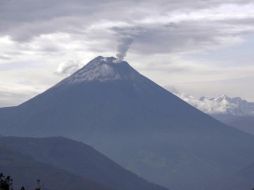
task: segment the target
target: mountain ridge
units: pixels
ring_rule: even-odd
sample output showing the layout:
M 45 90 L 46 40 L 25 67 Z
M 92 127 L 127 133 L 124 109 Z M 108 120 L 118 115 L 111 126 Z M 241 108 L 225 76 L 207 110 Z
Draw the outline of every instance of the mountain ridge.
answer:
M 121 165 L 151 182 L 177 190 L 190 190 L 202 189 L 211 190 L 215 189 L 216 182 L 234 174 L 254 161 L 254 140 L 253 136 L 246 134 L 225 125 L 186 103 L 179 98 L 145 77 L 135 72 L 136 77 L 113 80 L 88 80 L 76 83 L 63 83 L 64 80 L 50 89 L 19 106 L 10 109 L 8 119 L 2 122 L 1 131 L 2 135 L 12 135 L 41 137 L 54 136 L 63 136 L 84 142 L 92 146 Z M 114 63 L 113 67 L 122 65 Z
M 239 97 L 230 97 L 226 95 L 222 95 L 217 97 L 204 97 L 197 98 L 193 96 L 184 94 L 185 93 L 180 93 L 176 91 L 173 93 L 186 102 L 200 110 L 208 114 L 212 117 L 224 123 L 229 126 L 231 126 L 245 132 L 252 134 L 254 134 L 254 103 L 243 99 Z
M 6 175 L 9 175 L 14 178 L 14 182 L 13 187 L 18 190 L 20 187 L 24 186 L 29 189 L 34 188 L 36 180 L 39 179 L 42 181 L 43 187 L 48 190 L 52 190 L 60 188 L 64 190 L 67 190 L 71 188 L 78 190 L 86 189 L 93 190 L 114 190 L 88 179 L 78 176 L 59 168 L 53 166 L 47 163 L 37 161 L 30 156 L 18 151 L 14 150 L 7 145 L 0 142 L 0 172 L 2 172 Z M 0 137 L 0 139 L 4 137 Z
M 209 97 L 203 96 L 199 98 L 197 98 L 193 96 L 182 93 L 176 92 L 173 93 L 183 100 L 200 110 L 206 113 L 211 115 L 222 114 L 236 116 L 254 116 L 254 103 L 243 99 L 240 97 L 230 97 L 226 95 L 222 95 L 215 97 Z
M 21 153 L 35 162 L 43 164 L 56 169 L 64 171 L 70 175 L 76 180 L 78 179 L 90 182 L 98 185 L 98 187 L 105 187 L 111 190 L 116 190 L 120 189 L 125 190 L 165 190 L 167 189 L 146 181 L 138 176 L 124 169 L 91 147 L 83 143 L 62 137 L 33 138 L 23 137 L 0 137 L 0 146 L 4 146 L 16 153 Z M 33 167 L 25 168 L 24 173 L 34 169 Z M 19 157 L 17 157 L 13 165 L 19 161 Z M 7 168 L 5 169 L 8 173 L 13 173 Z M 82 186 L 86 189 L 90 186 Z M 2 168 L 0 162 L 0 170 Z M 70 183 L 68 187 L 72 187 Z M 22 167 L 18 165 L 15 167 Z M 42 172 L 40 169 L 38 172 Z M 18 172 L 12 172 L 15 174 Z M 38 175 L 33 177 L 39 177 Z M 21 175 L 22 171 L 20 171 Z

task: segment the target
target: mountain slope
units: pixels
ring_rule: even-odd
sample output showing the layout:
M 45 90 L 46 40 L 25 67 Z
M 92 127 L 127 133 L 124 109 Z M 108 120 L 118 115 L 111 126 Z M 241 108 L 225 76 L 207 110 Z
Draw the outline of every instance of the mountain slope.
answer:
M 110 190 L 110 188 L 103 187 L 103 186 L 97 183 L 87 179 L 70 173 L 66 171 L 41 162 L 35 160 L 29 156 L 9 148 L 9 147 L 4 145 L 0 143 L 0 172 L 2 172 L 6 175 L 11 175 L 14 179 L 14 188 L 19 189 L 22 185 L 29 189 L 35 188 L 37 178 L 41 180 L 44 188 L 50 190 L 60 189 L 65 190 L 73 189 L 78 190 L 82 190 L 86 189 L 93 190 Z
M 21 152 L 26 155 L 41 163 L 48 164 L 57 168 L 60 168 L 72 174 L 77 176 L 81 176 L 82 178 L 91 180 L 111 189 L 120 190 L 166 190 L 166 189 L 150 183 L 142 179 L 128 171 L 122 168 L 92 148 L 82 143 L 60 137 L 42 138 L 32 138 L 10 137 L 0 137 L 0 145 L 4 145 L 18 152 Z
M 80 70 L 47 91 L 17 107 L 8 109 L 10 114 L 1 127 L 2 134 L 28 136 L 54 136 L 59 135 L 83 141 L 94 147 L 122 165 L 150 181 L 178 190 L 215 189 L 211 187 L 218 181 L 232 175 L 251 164 L 254 159 L 254 140 L 253 136 L 246 134 L 225 125 L 199 111 L 137 72 L 125 62 L 116 63 L 116 58 L 109 58 L 97 57 Z
M 245 116 L 239 116 L 223 114 L 212 114 L 211 116 L 224 123 L 228 125 L 236 128 L 242 131 L 252 134 L 254 134 L 254 116 L 249 115 Z
M 218 183 L 216 189 L 236 189 L 234 190 L 241 189 L 252 189 L 254 188 L 254 184 L 253 180 L 254 176 L 254 164 L 252 164 L 244 168 L 235 174 L 225 179 L 224 179 L 223 183 Z

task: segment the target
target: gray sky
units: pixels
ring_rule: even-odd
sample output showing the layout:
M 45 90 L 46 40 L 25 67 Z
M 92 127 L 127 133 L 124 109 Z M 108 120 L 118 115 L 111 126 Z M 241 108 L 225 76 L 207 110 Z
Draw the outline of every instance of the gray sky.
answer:
M 114 56 L 118 53 L 116 49 L 123 50 L 130 48 L 125 59 L 136 69 L 161 85 L 179 90 L 197 96 L 216 96 L 222 94 L 226 94 L 230 96 L 239 96 L 254 102 L 254 91 L 253 87 L 254 81 L 254 0 L 158 0 L 95 0 L 91 1 L 83 0 L 66 1 L 62 0 L 0 0 L 0 107 L 18 104 L 45 90 L 85 64 L 91 59 L 98 55 L 107 56 Z

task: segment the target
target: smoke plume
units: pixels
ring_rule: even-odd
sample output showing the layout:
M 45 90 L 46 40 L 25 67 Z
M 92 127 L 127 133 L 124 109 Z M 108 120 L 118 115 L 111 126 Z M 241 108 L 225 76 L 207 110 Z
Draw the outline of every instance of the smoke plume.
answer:
M 117 47 L 117 52 L 116 56 L 118 60 L 118 61 L 122 61 L 125 57 L 127 53 L 129 48 L 133 42 L 133 38 L 131 37 L 125 37 L 121 39 Z

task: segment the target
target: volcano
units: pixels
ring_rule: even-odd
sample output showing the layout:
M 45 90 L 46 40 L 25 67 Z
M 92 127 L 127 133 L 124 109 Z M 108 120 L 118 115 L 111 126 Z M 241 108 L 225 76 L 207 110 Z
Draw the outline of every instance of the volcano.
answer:
M 121 165 L 150 181 L 176 190 L 207 190 L 220 189 L 217 185 L 229 177 L 234 176 L 240 171 L 253 163 L 254 157 L 254 137 L 227 126 L 194 108 L 141 74 L 134 69 L 126 61 L 119 61 L 113 57 L 100 57 L 94 59 L 82 68 L 69 77 L 63 80 L 45 92 L 18 106 L 0 109 L 1 134 L 6 135 L 39 137 L 62 136 L 85 142 L 106 155 Z M 235 188 L 230 186 L 231 190 Z

